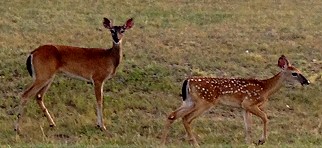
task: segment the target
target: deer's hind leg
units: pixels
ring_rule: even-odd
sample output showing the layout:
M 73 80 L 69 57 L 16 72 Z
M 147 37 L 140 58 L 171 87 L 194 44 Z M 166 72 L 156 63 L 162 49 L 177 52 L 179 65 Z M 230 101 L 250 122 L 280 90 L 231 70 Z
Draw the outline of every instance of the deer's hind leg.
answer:
M 22 94 L 20 103 L 17 116 L 17 119 L 15 123 L 15 131 L 19 132 L 20 130 L 19 125 L 21 121 L 22 116 L 23 116 L 26 104 L 30 97 L 35 96 L 39 91 L 45 87 L 51 82 L 50 79 L 44 80 L 38 80 L 36 79 L 32 85 Z
M 20 103 L 17 115 L 17 119 L 15 123 L 15 130 L 19 132 L 19 123 L 21 122 L 21 118 L 24 112 L 24 109 L 29 98 L 35 96 L 36 94 L 37 101 L 41 108 L 45 108 L 47 110 L 45 106 L 43 105 L 42 100 L 43 95 L 46 91 L 51 83 L 57 70 L 58 66 L 58 64 L 57 57 L 53 56 L 43 56 L 42 52 L 51 52 L 54 50 L 43 50 L 39 49 L 41 50 L 36 50 L 31 56 L 33 57 L 29 64 L 32 66 L 32 74 L 34 78 L 34 80 L 31 86 L 26 89 L 23 93 L 21 97 Z M 46 118 L 50 117 L 51 119 L 50 115 Z
M 162 131 L 161 143 L 164 144 L 166 143 L 166 139 L 169 132 L 171 126 L 174 121 L 179 118 L 183 117 L 188 114 L 194 110 L 194 104 L 191 103 L 193 102 L 189 102 L 183 101 L 183 102 L 182 106 L 177 109 L 168 115 L 167 120 L 165 124 L 163 132 Z
M 37 102 L 39 106 L 43 112 L 49 123 L 50 127 L 52 127 L 56 126 L 55 122 L 53 121 L 52 117 L 48 111 L 48 110 L 45 105 L 43 101 L 43 98 L 44 96 L 51 84 L 53 79 L 52 79 L 47 83 L 49 84 L 47 84 L 37 93 L 36 98 Z
M 199 147 L 199 145 L 194 135 L 193 134 L 191 126 L 191 122 L 196 118 L 198 117 L 205 112 L 210 109 L 213 105 L 213 104 L 207 102 L 203 102 L 194 107 L 194 110 L 188 114 L 183 117 L 183 123 L 187 134 L 190 142 L 194 147 Z

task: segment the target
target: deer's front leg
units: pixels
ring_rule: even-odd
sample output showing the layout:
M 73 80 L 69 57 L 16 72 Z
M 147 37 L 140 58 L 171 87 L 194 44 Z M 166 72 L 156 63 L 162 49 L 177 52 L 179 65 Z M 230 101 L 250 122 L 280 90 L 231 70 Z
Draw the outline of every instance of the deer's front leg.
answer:
M 257 105 L 253 105 L 251 101 L 249 100 L 245 100 L 242 102 L 242 106 L 246 111 L 250 112 L 255 115 L 261 118 L 263 123 L 263 132 L 262 136 L 258 142 L 257 144 L 260 145 L 264 144 L 267 138 L 267 131 L 268 119 L 266 113 L 260 109 Z
M 251 144 L 251 131 L 252 117 L 251 113 L 249 111 L 243 110 L 243 115 L 245 127 L 245 139 L 247 144 Z
M 103 82 L 99 81 L 100 82 L 94 82 L 95 92 L 95 93 L 97 104 L 96 111 L 97 109 L 97 126 L 102 130 L 106 130 L 106 127 L 104 126 L 103 117 Z
M 258 142 L 257 144 L 260 145 L 264 144 L 267 138 L 267 133 L 268 119 L 266 113 L 262 111 L 257 107 L 255 107 L 250 111 L 254 114 L 261 118 L 263 123 L 263 132 L 262 136 Z

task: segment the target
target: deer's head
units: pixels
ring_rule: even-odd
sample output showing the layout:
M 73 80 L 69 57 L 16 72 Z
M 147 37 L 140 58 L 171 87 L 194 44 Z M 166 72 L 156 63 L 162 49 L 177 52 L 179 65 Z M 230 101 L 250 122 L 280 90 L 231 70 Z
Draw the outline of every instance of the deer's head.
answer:
M 124 25 L 120 26 L 113 26 L 113 25 L 112 21 L 108 20 L 110 19 L 104 18 L 103 23 L 104 27 L 110 30 L 112 37 L 113 41 L 115 44 L 119 44 L 121 40 L 124 35 L 125 31 L 133 27 L 134 24 L 133 19 L 133 18 L 128 19 Z
M 306 85 L 310 84 L 310 80 L 309 82 L 302 74 L 300 70 L 291 65 L 287 59 L 283 54 L 279 59 L 278 61 L 278 65 L 282 70 L 283 76 L 287 79 L 285 80 L 292 81 L 298 81 L 302 85 Z

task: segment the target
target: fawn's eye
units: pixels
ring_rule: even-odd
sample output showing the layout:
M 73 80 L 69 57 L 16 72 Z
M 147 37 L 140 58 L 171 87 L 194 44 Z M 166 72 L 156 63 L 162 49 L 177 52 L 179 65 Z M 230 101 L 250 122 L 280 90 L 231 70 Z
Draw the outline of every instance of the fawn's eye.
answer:
M 126 31 L 124 30 L 120 30 L 120 33 L 124 33 Z
M 294 76 L 298 76 L 298 73 L 291 73 L 293 77 Z

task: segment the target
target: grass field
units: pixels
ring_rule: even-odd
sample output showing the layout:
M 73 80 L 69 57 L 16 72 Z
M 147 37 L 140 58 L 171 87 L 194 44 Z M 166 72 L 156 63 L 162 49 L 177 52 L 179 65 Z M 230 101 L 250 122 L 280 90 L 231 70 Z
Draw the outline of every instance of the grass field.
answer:
M 228 0 L 201 0 L 171 0 L 167 1 L 147 0 L 109 0 L 102 1 L 84 0 L 60 1 L 55 2 L 31 0 L 2 0 L 0 6 L 0 145 L 7 147 L 25 146 L 44 147 L 62 147 L 66 146 L 85 147 L 154 147 L 159 145 L 161 132 L 167 114 L 181 105 L 180 91 L 182 82 L 187 76 L 196 75 L 226 77 L 240 77 L 264 79 L 271 77 L 281 70 L 276 66 L 278 57 L 283 54 L 287 56 L 291 63 L 300 69 L 312 84 L 306 87 L 298 85 L 287 85 L 270 98 L 267 108 L 269 119 L 269 137 L 263 147 L 322 147 L 322 141 L 322 22 L 322 1 L 316 0 L 250 1 Z M 106 82 L 104 89 L 104 117 L 109 134 L 102 132 L 95 127 L 96 122 L 94 90 L 90 84 L 61 75 L 57 75 L 45 98 L 45 104 L 53 116 L 58 127 L 51 129 L 34 99 L 29 99 L 22 125 L 22 135 L 18 136 L 13 129 L 13 123 L 22 91 L 32 82 L 25 65 L 28 53 L 42 44 L 60 44 L 84 47 L 98 47 L 109 48 L 113 45 L 110 33 L 102 25 L 103 16 L 112 19 L 116 25 L 122 25 L 128 18 L 133 17 L 135 22 L 134 28 L 128 31 L 123 41 L 124 57 L 115 77 Z M 243 121 L 240 109 L 223 106 L 218 106 L 193 122 L 193 126 L 202 147 L 245 147 Z M 189 147 L 188 141 L 184 140 L 185 132 L 181 121 L 173 124 L 167 144 L 172 147 Z M 253 140 L 257 141 L 262 131 L 261 121 L 254 116 Z

